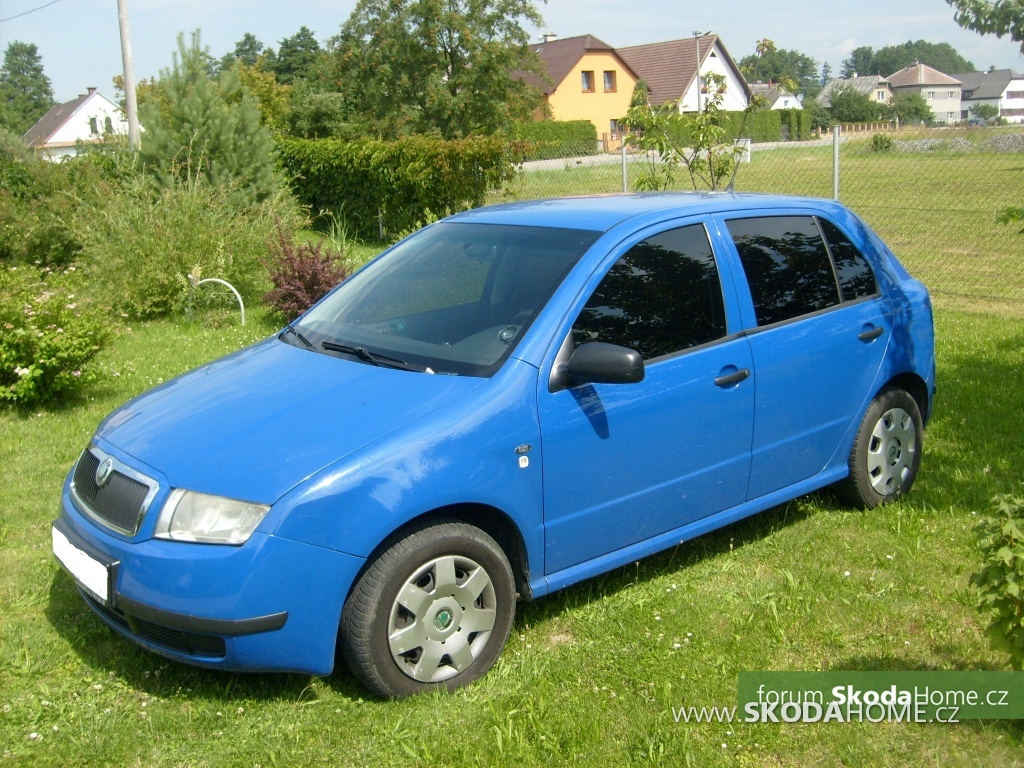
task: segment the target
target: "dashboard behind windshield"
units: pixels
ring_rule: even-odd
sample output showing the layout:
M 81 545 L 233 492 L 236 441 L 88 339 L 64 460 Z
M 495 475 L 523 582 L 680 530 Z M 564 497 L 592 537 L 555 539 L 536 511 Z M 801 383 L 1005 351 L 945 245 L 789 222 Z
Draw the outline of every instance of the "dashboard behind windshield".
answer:
M 381 256 L 340 286 L 293 325 L 319 351 L 324 343 L 365 351 L 435 373 L 490 377 L 511 353 L 559 284 L 601 233 L 584 230 L 471 223 L 441 222 L 417 233 Z

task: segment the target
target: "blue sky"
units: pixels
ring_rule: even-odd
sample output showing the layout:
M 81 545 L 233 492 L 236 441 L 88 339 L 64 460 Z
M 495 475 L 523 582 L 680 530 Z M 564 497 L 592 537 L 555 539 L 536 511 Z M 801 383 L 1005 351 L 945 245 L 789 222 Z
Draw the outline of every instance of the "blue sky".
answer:
M 798 50 L 837 70 L 853 48 L 866 44 L 876 49 L 916 39 L 949 43 L 980 68 L 1010 68 L 1024 72 L 1024 61 L 1017 43 L 960 29 L 953 20 L 952 9 L 942 0 L 862 0 L 856 3 L 831 3 L 820 0 L 790 0 L 784 3 L 744 0 L 721 3 L 681 3 L 677 0 L 643 0 L 631 3 L 614 0 L 552 0 L 538 6 L 545 20 L 544 30 L 529 30 L 535 41 L 542 31 L 554 31 L 562 37 L 591 33 L 613 46 L 626 46 L 690 36 L 696 30 L 716 32 L 736 59 L 753 52 L 755 41 L 768 37 L 781 48 Z M 204 42 L 218 58 L 248 31 L 264 43 L 276 47 L 281 39 L 292 35 L 305 24 L 322 42 L 336 33 L 355 6 L 355 0 L 304 0 L 298 3 L 275 0 L 127 0 L 137 78 L 151 78 L 169 66 L 177 32 L 201 28 Z M 91 85 L 113 97 L 112 77 L 121 71 L 116 0 L 58 0 L 49 7 L 0 23 L 0 47 L 5 48 L 12 39 L 37 44 L 58 101 L 70 100 Z M 6 19 L 44 5 L 52 0 L 0 0 L 0 19 Z

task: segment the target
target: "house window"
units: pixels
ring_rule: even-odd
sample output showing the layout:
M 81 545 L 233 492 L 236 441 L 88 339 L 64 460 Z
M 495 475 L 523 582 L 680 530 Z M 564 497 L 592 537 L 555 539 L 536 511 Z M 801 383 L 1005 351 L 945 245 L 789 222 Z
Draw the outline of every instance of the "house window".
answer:
M 113 127 L 111 117 L 107 116 L 104 121 L 104 131 L 109 134 L 113 132 Z
M 936 97 L 936 92 L 934 91 L 928 91 L 927 94 L 926 98 L 930 100 L 934 100 Z
M 619 133 L 621 129 L 620 127 L 619 120 L 615 119 L 611 119 L 609 125 L 610 133 L 614 135 Z
M 952 99 L 956 98 L 956 94 L 955 91 L 948 91 L 947 99 Z
M 604 71 L 603 75 L 604 91 L 607 92 L 616 92 L 616 71 Z
M 97 118 L 93 117 L 89 119 L 89 124 L 90 134 L 95 135 L 99 134 L 98 126 L 98 122 Z
M 1024 91 L 1006 91 L 1006 99 L 1024 99 Z
M 594 71 L 582 71 L 582 91 L 585 93 L 593 93 L 595 89 L 594 76 Z
M 953 112 L 947 112 L 947 119 L 951 121 L 955 119 L 955 113 Z
M 877 91 L 876 94 L 876 100 L 879 102 L 886 102 L 886 91 Z

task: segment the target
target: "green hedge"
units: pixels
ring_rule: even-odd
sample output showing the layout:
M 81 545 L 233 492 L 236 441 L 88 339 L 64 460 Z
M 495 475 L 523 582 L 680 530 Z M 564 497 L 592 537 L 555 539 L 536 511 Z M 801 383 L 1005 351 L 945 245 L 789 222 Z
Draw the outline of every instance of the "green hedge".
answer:
M 777 142 L 783 140 L 782 125 L 788 125 L 789 140 L 800 141 L 810 138 L 812 126 L 811 114 L 809 110 L 798 109 L 780 110 L 769 110 L 765 109 L 749 115 L 744 126 L 743 121 L 744 113 L 739 111 L 721 112 L 722 125 L 726 128 L 728 139 L 749 138 L 755 143 L 766 142 Z
M 517 150 L 525 160 L 557 159 L 598 154 L 598 140 L 596 127 L 589 120 L 564 121 L 544 120 L 517 125 L 515 132 L 515 138 L 518 143 Z
M 278 141 L 279 157 L 295 194 L 315 214 L 329 212 L 343 218 L 357 236 L 377 238 L 382 227 L 386 234 L 407 230 L 434 215 L 481 205 L 488 190 L 499 189 L 514 176 L 513 158 L 508 142 L 484 137 L 453 141 L 422 137 L 409 137 L 394 141 L 347 141 L 336 139 L 305 139 L 283 138 Z

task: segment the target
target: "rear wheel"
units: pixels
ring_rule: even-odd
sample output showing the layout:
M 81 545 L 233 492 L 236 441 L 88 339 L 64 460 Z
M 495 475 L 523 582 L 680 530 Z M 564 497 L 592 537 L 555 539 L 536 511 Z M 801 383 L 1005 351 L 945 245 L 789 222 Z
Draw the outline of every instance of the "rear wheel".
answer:
M 384 697 L 399 698 L 441 687 L 451 690 L 466 685 L 486 673 L 498 658 L 510 632 L 515 610 L 515 586 L 510 564 L 498 544 L 484 532 L 466 523 L 452 520 L 437 522 L 412 530 L 377 556 L 356 584 L 344 608 L 339 636 L 342 655 L 354 675 L 369 688 Z
M 909 491 L 915 479 L 920 465 L 923 429 L 919 406 L 912 396 L 900 389 L 885 389 L 873 400 L 862 419 L 849 459 L 850 475 L 838 486 L 842 499 L 851 505 L 872 508 L 891 501 Z

